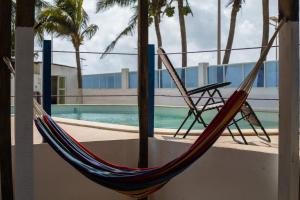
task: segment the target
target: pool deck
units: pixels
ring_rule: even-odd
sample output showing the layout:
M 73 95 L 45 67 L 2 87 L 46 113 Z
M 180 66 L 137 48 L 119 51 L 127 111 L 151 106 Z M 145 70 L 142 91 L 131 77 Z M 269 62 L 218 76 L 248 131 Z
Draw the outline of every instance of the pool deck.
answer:
M 130 131 L 110 130 L 106 128 L 102 129 L 98 127 L 85 125 L 88 122 L 79 122 L 78 120 L 72 121 L 75 123 L 66 123 L 66 120 L 58 119 L 60 126 L 78 140 L 78 141 L 83 142 L 104 141 L 119 140 L 138 139 L 138 132 L 134 131 Z M 246 138 L 249 143 L 249 145 L 238 144 L 232 140 L 231 136 L 223 136 L 218 139 L 218 141 L 213 145 L 217 147 L 228 148 L 243 150 L 256 151 L 267 153 L 278 153 L 278 136 L 274 134 L 271 136 L 272 142 L 268 143 L 262 140 L 255 136 L 247 136 Z M 160 132 L 157 134 L 155 134 L 155 139 L 173 142 L 189 143 L 192 144 L 196 140 L 197 136 L 193 135 L 189 136 L 185 139 L 179 136 L 175 139 L 167 130 L 166 134 Z M 42 143 L 42 138 L 34 126 L 34 144 L 38 144 Z M 14 146 L 14 134 L 12 134 L 12 143 Z M 12 133 L 14 133 L 14 126 L 12 126 Z M 12 118 L 12 124 L 14 124 L 14 118 Z M 133 129 L 137 128 L 131 127 Z M 85 124 L 84 126 L 81 124 Z M 274 132 L 274 130 L 270 130 Z

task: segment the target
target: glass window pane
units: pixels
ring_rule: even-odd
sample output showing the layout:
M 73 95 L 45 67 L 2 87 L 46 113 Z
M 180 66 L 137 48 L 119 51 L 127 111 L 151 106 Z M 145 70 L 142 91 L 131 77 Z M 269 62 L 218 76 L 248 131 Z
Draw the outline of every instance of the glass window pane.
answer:
M 53 95 L 57 95 L 57 88 L 58 90 L 57 82 L 57 78 L 59 77 L 55 76 L 52 76 L 51 79 L 51 94 Z
M 65 104 L 65 90 L 59 90 L 59 104 Z
M 65 77 L 59 77 L 59 88 L 65 88 Z

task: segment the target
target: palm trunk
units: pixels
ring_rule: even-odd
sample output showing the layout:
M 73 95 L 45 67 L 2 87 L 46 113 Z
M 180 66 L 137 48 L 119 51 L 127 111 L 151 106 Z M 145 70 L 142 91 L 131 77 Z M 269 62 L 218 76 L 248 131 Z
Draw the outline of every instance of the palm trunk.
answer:
M 74 45 L 76 53 L 76 58 L 77 70 L 77 74 L 78 88 L 78 92 L 79 96 L 78 100 L 81 105 L 83 103 L 83 99 L 82 82 L 82 72 L 81 68 L 80 55 L 80 50 L 79 45 Z
M 1 132 L 0 139 L 0 172 L 1 194 L 0 199 L 10 200 L 14 200 L 13 193 L 13 182 L 11 148 L 11 124 L 10 120 L 11 116 L 10 110 L 11 106 L 10 91 L 10 82 L 11 80 L 9 71 L 2 59 L 3 56 L 10 58 L 11 54 L 11 0 L 0 0 L 0 50 L 0 97 L 1 95 L 0 102 L 0 128 Z
M 147 74 L 148 61 L 147 57 L 148 39 L 149 35 L 148 30 L 148 10 L 149 6 L 148 1 L 142 0 L 138 0 L 138 90 L 137 88 L 138 96 L 139 120 L 139 157 L 138 166 L 141 168 L 148 168 L 148 136 L 150 135 L 149 130 L 149 117 L 148 113 L 149 109 L 149 103 L 150 99 L 148 95 L 149 93 L 148 83 L 149 78 Z M 147 197 L 139 200 L 147 200 Z
M 155 28 L 157 39 L 157 43 L 158 47 L 162 47 L 162 39 L 160 27 L 160 16 L 155 16 L 154 19 Z M 162 61 L 160 57 L 158 55 L 158 62 L 157 60 L 158 69 L 162 69 Z
M 262 0 L 263 14 L 263 28 L 262 43 L 262 47 L 266 46 L 268 44 L 269 36 L 269 0 Z M 263 87 L 264 85 L 264 66 L 262 66 L 258 74 L 257 85 L 257 87 Z M 262 48 L 261 50 L 261 54 L 262 53 L 265 48 Z
M 230 59 L 231 53 L 231 51 L 233 43 L 235 32 L 236 23 L 237 13 L 239 12 L 240 8 L 240 1 L 238 0 L 236 0 L 233 5 L 232 11 L 231 14 L 231 18 L 229 34 L 228 36 L 226 48 L 223 60 L 223 64 L 228 64 Z
M 184 8 L 183 4 L 183 0 L 178 0 L 178 4 L 179 18 L 180 27 L 181 37 L 182 55 L 182 67 L 187 67 L 187 41 L 186 28 L 184 15 L 183 8 Z
M 266 46 L 268 44 L 269 36 L 269 0 L 262 0 L 263 14 L 263 30 L 262 43 L 262 47 Z M 264 48 L 262 48 L 261 52 L 263 52 Z

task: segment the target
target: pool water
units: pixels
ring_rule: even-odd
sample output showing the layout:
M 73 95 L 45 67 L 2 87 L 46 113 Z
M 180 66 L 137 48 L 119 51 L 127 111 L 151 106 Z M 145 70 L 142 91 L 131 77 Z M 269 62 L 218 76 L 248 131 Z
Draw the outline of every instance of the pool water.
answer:
M 123 105 L 57 105 L 52 105 L 52 114 L 56 117 L 72 119 L 106 123 L 134 126 L 139 126 L 138 117 L 138 110 L 137 106 Z M 155 128 L 160 128 L 177 129 L 187 114 L 188 110 L 185 108 L 165 107 L 155 107 L 155 111 L 154 124 Z M 265 128 L 278 128 L 278 113 L 264 112 L 258 112 L 256 113 Z M 203 117 L 208 124 L 216 114 L 216 111 L 204 112 Z M 251 128 L 246 121 L 242 120 L 239 124 L 241 128 Z M 186 130 L 191 123 L 193 119 L 191 116 L 190 118 L 184 127 Z M 199 124 L 194 125 L 194 129 L 200 129 L 204 127 Z

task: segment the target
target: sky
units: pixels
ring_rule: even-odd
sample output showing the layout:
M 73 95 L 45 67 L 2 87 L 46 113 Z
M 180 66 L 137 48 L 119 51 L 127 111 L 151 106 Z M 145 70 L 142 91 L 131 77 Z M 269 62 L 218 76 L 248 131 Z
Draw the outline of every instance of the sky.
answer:
M 193 11 L 193 16 L 186 17 L 186 23 L 188 46 L 188 51 L 212 50 L 217 48 L 217 0 L 189 0 L 191 6 Z M 90 23 L 99 25 L 99 29 L 96 35 L 89 41 L 85 41 L 80 50 L 83 52 L 103 52 L 107 45 L 126 27 L 133 12 L 130 8 L 126 8 L 114 7 L 106 11 L 96 14 L 95 11 L 96 0 L 84 0 L 84 7 L 90 17 Z M 261 0 L 248 0 L 242 7 L 241 11 L 238 13 L 236 31 L 233 48 L 256 47 L 261 45 L 262 33 L 262 6 Z M 137 56 L 108 55 L 104 59 L 100 59 L 100 55 L 90 54 L 81 54 L 82 62 L 83 74 L 94 74 L 101 73 L 120 72 L 122 68 L 128 68 L 133 71 L 137 69 Z M 177 10 L 173 18 L 163 17 L 161 27 L 163 46 L 166 52 L 181 52 L 180 30 Z M 116 46 L 113 52 L 137 53 L 137 33 L 132 36 L 127 36 L 122 38 Z M 254 62 L 258 59 L 260 50 L 248 50 L 246 51 L 233 51 L 231 56 L 230 63 L 249 62 Z M 199 54 L 188 54 L 188 66 L 195 66 L 200 63 L 207 62 L 211 65 L 217 64 L 217 53 L 203 53 Z M 226 48 L 231 11 L 231 7 L 226 7 L 227 0 L 222 0 L 222 49 Z M 75 66 L 75 54 L 53 53 L 53 63 L 63 64 L 71 66 Z M 53 45 L 53 50 L 56 51 L 64 50 L 69 51 L 75 51 L 71 42 L 65 39 L 54 38 Z M 277 16 L 277 1 L 270 0 L 270 16 Z M 149 43 L 156 44 L 156 37 L 154 28 L 152 25 L 149 30 Z M 176 67 L 181 67 L 181 57 L 177 55 L 169 57 Z M 275 60 L 275 51 L 273 48 L 268 57 L 269 60 Z M 274 27 L 270 25 L 270 35 L 274 32 Z M 52 39 L 49 35 L 45 39 Z M 42 48 L 36 45 L 37 50 Z

